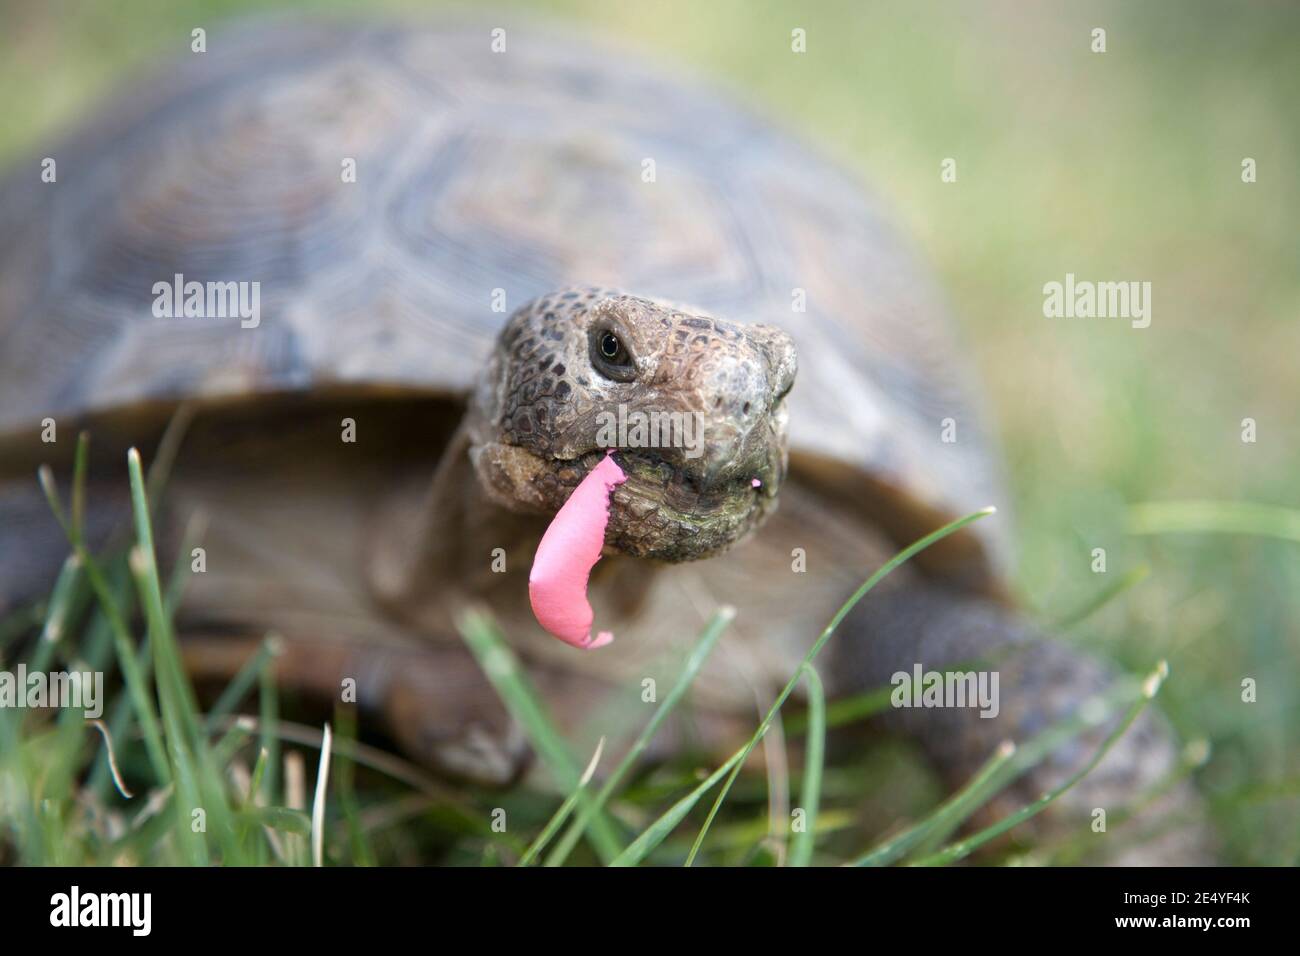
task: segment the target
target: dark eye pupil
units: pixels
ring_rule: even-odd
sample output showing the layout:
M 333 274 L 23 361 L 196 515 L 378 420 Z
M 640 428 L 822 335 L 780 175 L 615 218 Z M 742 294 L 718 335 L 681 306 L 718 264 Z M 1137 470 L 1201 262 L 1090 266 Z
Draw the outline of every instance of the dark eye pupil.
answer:
M 612 359 L 617 356 L 621 348 L 621 344 L 616 336 L 606 331 L 601 338 L 601 350 L 603 355 L 607 358 Z

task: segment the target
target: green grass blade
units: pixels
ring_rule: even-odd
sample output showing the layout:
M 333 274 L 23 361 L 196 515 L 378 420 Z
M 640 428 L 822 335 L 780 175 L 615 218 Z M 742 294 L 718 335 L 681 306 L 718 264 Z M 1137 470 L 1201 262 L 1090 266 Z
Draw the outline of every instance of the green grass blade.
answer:
M 173 413 L 154 452 L 145 487 L 145 493 L 149 501 L 155 504 L 161 500 L 163 489 L 169 479 L 182 443 L 196 412 L 196 407 L 189 403 L 182 403 Z
M 41 464 L 37 470 L 38 482 L 44 496 L 57 522 L 70 540 L 74 539 L 75 533 L 64 510 L 53 471 L 48 464 Z
M 86 578 L 75 552 L 66 558 L 49 603 L 49 612 L 28 667 L 29 671 L 49 671 L 59 658 L 70 659 L 78 655 L 76 635 L 69 632 L 69 624 L 79 615 L 87 594 Z M 83 710 L 65 707 L 56 719 L 57 727 L 42 761 L 45 765 L 44 789 L 48 793 L 66 794 L 75 788 L 78 769 L 77 756 L 84 744 L 86 720 Z M 73 670 L 83 672 L 97 670 L 82 660 L 74 660 L 71 665 Z M 21 730 L 21 717 L 16 725 Z
M 527 866 L 531 864 L 568 819 L 577 805 L 582 793 L 588 785 L 598 765 L 606 740 L 602 736 L 576 789 L 567 797 L 561 806 L 548 822 L 539 835 L 528 848 L 518 862 L 517 866 Z
M 280 652 L 281 643 L 277 635 L 269 634 L 263 640 L 254 654 L 240 669 L 223 690 L 217 700 L 208 711 L 205 719 L 206 729 L 210 733 L 225 715 L 230 714 L 247 693 L 257 684 L 263 673 Z
M 567 822 L 587 785 L 584 782 L 567 797 L 560 807 L 547 823 L 539 835 L 529 846 L 518 862 L 516 866 L 529 866 L 546 847 L 559 829 Z
M 1208 740 L 1199 738 L 1188 743 L 1183 749 L 1175 766 L 1153 785 L 1125 804 L 1108 813 L 1107 824 L 1113 831 L 1149 810 L 1156 801 L 1188 778 L 1208 761 L 1212 749 Z M 1036 855 L 1046 854 L 1049 865 L 1074 865 L 1095 847 L 1096 836 L 1085 823 L 1076 833 L 1063 835 L 1058 841 L 1041 843 L 1033 848 Z M 1172 816 L 1162 815 L 1152 832 L 1157 833 L 1166 826 L 1178 824 L 1180 813 Z M 1140 837 L 1133 844 L 1140 845 Z
M 996 511 L 992 506 L 955 520 L 916 541 L 895 555 L 867 579 L 839 609 L 806 654 L 799 669 L 790 678 L 745 748 L 742 758 L 735 766 L 715 801 L 687 858 L 686 865 L 692 864 L 713 821 L 750 752 L 767 730 L 775 716 L 788 698 L 802 675 L 802 666 L 811 664 L 844 619 L 864 596 L 892 571 L 912 557 L 941 540 Z
M 662 725 L 688 691 L 722 634 L 735 616 L 735 608 L 725 605 L 716 611 L 689 654 L 674 685 L 613 772 L 607 779 L 593 800 L 587 805 L 546 862 L 547 867 L 562 865 L 586 829 L 595 813 L 600 811 L 649 745 Z
M 961 860 L 983 845 L 1044 810 L 1093 770 L 1128 729 L 1155 696 L 1168 672 L 1167 664 L 1163 661 L 1143 683 L 1141 696 L 1130 707 L 1124 718 L 1105 739 L 1087 763 L 1058 787 L 1017 811 L 968 838 L 953 844 L 934 854 L 917 861 L 914 865 L 922 866 L 945 865 Z
M 831 728 L 844 726 L 864 720 L 888 710 L 894 688 L 887 686 L 832 702 L 827 707 L 826 718 L 827 726 Z M 804 732 L 807 728 L 806 721 L 793 721 L 787 732 L 793 735 Z
M 1058 630 L 1068 630 L 1077 626 L 1103 608 L 1120 595 L 1144 581 L 1150 574 L 1150 566 L 1143 564 L 1132 569 L 1091 597 L 1079 607 L 1059 619 L 1054 627 Z
M 190 550 L 198 542 L 198 525 L 191 522 L 173 565 L 164 602 L 169 620 L 177 608 L 190 573 Z M 123 619 L 128 618 L 134 608 L 136 592 L 125 560 L 116 562 L 108 580 L 108 589 Z M 88 649 L 87 658 L 93 669 L 103 669 L 99 663 L 112 648 L 113 629 L 102 607 L 87 640 Z M 129 695 L 117 699 L 106 731 L 116 739 L 126 739 L 130 729 L 130 720 L 134 712 Z M 103 796 L 112 782 L 109 761 L 102 756 L 96 763 L 90 779 L 90 789 Z M 152 676 L 152 652 L 146 639 L 137 653 L 132 656 L 138 667 L 140 683 L 147 685 Z
M 1270 537 L 1300 543 L 1300 510 L 1245 501 L 1192 501 L 1151 502 L 1134 505 L 1129 510 L 1128 526 L 1131 533 L 1141 535 L 1177 533 L 1218 533 Z
M 310 837 L 312 830 L 311 818 L 303 811 L 284 807 L 255 807 L 241 813 L 258 826 L 268 827 L 282 833 L 298 837 Z
M 185 730 L 187 743 L 196 749 L 204 738 L 196 717 L 198 710 L 197 701 L 183 671 L 164 602 L 157 560 L 145 482 L 140 456 L 134 447 L 128 453 L 128 468 L 137 542 L 130 559 L 133 572 L 142 587 L 140 594 L 150 632 L 155 661 L 155 672 L 161 698 L 165 700 L 170 692 L 177 709 L 176 714 Z
M 154 659 L 155 678 L 172 756 L 178 779 L 178 810 L 185 815 L 201 807 L 204 811 L 208 828 L 223 847 L 228 862 L 234 862 L 239 852 L 238 839 L 221 768 L 217 765 L 198 715 L 197 699 L 181 665 L 180 654 L 165 606 L 157 562 L 145 481 L 139 453 L 133 447 L 128 453 L 128 469 L 137 541 L 129 560 L 145 612 Z M 191 852 L 206 859 L 206 842 L 191 841 Z
M 805 756 L 804 774 L 800 797 L 804 812 L 804 829 L 794 834 L 788 863 L 790 866 L 805 867 L 811 862 L 815 841 L 824 759 L 826 720 L 825 696 L 822 683 L 815 669 L 806 663 L 802 669 L 807 683 L 809 720 Z
M 108 726 L 114 740 L 126 740 L 132 729 L 132 720 L 139 724 L 146 746 L 146 752 L 157 779 L 162 783 L 171 779 L 167 776 L 158 777 L 157 758 L 167 765 L 151 700 L 138 701 L 132 687 L 149 688 L 152 677 L 152 655 L 147 645 L 147 636 L 138 653 L 131 646 L 130 636 L 125 634 L 125 644 L 130 652 L 128 657 L 119 652 L 123 640 L 113 623 L 113 619 L 101 600 L 98 616 L 93 627 L 93 636 L 96 640 L 101 633 L 107 637 L 107 645 L 123 674 L 127 692 L 115 700 Z M 110 578 L 102 580 L 115 610 L 115 615 L 123 619 L 133 611 L 135 589 L 125 560 L 115 562 Z M 92 772 L 89 786 L 103 798 L 112 782 L 107 758 L 100 758 Z M 140 717 L 142 705 L 148 707 L 149 719 L 153 720 L 152 730 Z M 157 736 L 157 754 L 154 753 L 151 736 Z
M 508 710 L 524 729 L 538 754 L 564 791 L 576 791 L 580 773 L 566 744 L 502 635 L 485 611 L 468 610 L 458 624 L 461 634 Z M 593 846 L 606 863 L 612 861 L 621 851 L 621 842 L 609 818 L 602 814 L 593 818 L 591 828 Z
M 261 747 L 250 778 L 248 795 L 243 804 L 244 807 L 254 806 L 265 774 L 269 758 L 269 752 L 265 747 Z
M 138 658 L 122 612 L 97 564 L 82 547 L 79 551 L 85 561 L 88 576 L 113 634 L 116 657 L 126 685 L 136 721 L 140 725 L 150 762 L 158 781 L 164 784 L 171 781 L 158 716 L 154 708 L 149 687 L 149 678 Z
M 89 553 L 76 527 L 68 522 L 63 513 L 52 474 L 46 465 L 38 470 L 41 486 L 56 517 L 84 570 L 113 636 L 116 654 L 131 703 L 142 731 L 150 764 L 159 783 L 164 785 L 172 779 L 159 722 L 152 702 L 148 683 L 134 651 L 132 639 L 118 601 L 97 562 Z M 113 730 L 116 735 L 121 728 L 113 725 Z
M 76 609 L 79 588 L 82 582 L 82 562 L 75 553 L 67 557 L 62 566 L 48 604 L 39 639 L 28 665 L 29 671 L 45 671 L 54 657 L 57 646 L 65 634 L 70 620 Z
M 853 866 L 865 867 L 884 866 L 900 858 L 941 829 L 959 824 L 991 795 L 990 785 L 1015 754 L 1016 747 L 1009 741 L 1003 743 L 965 786 L 945 802 L 930 816 L 891 838 L 852 862 Z
M 348 846 L 351 852 L 350 865 L 368 867 L 377 865 L 377 860 L 368 835 L 361 819 L 361 805 L 357 795 L 355 782 L 357 765 L 347 751 L 357 738 L 357 714 L 355 705 L 335 702 L 334 717 L 335 736 L 334 747 L 336 755 L 332 774 L 337 803 L 342 815 Z
M 831 729 L 862 721 L 890 710 L 891 698 L 896 689 L 893 685 L 885 685 L 830 702 L 826 705 L 826 726 Z M 967 671 L 986 667 L 993 658 L 986 657 L 943 665 L 941 673 Z M 805 715 L 795 714 L 786 721 L 786 734 L 793 737 L 805 733 L 808 727 L 808 720 Z
M 610 865 L 620 867 L 637 865 L 667 838 L 697 804 L 700 798 L 721 780 L 732 769 L 740 765 L 750 748 L 746 746 L 739 749 L 712 774 L 644 830 Z
M 271 667 L 261 669 L 259 680 L 259 729 L 261 750 L 266 756 L 266 767 L 263 796 L 267 803 L 277 803 L 280 794 L 281 756 L 279 718 L 279 699 L 275 673 Z M 257 792 L 255 788 L 252 792 L 255 799 Z
M 172 566 L 164 596 L 164 607 L 170 618 L 173 617 L 183 598 L 185 589 L 192 575 L 192 552 L 199 544 L 206 529 L 205 521 L 193 517 L 188 523 Z
M 177 799 L 172 802 L 176 817 L 174 825 L 182 849 L 191 865 L 205 866 L 210 862 L 205 841 L 194 831 L 192 813 L 200 808 L 207 810 L 201 798 L 191 741 L 180 712 L 181 706 L 171 688 L 160 673 L 160 635 L 157 624 L 150 615 L 150 641 L 154 656 L 154 665 L 163 726 Z M 144 604 L 148 604 L 150 569 L 140 550 L 136 549 L 132 555 L 132 570 Z M 156 582 L 156 571 L 151 575 Z
M 84 538 L 85 492 L 89 438 L 89 432 L 82 431 L 79 435 L 74 461 L 74 470 L 71 497 L 71 525 L 79 540 Z

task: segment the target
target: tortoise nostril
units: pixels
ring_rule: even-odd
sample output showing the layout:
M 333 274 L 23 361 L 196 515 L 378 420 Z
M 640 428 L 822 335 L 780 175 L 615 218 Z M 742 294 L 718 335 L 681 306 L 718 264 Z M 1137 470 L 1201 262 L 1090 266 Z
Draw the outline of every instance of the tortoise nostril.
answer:
M 747 416 L 750 412 L 752 407 L 751 403 L 747 401 L 743 404 L 742 413 Z

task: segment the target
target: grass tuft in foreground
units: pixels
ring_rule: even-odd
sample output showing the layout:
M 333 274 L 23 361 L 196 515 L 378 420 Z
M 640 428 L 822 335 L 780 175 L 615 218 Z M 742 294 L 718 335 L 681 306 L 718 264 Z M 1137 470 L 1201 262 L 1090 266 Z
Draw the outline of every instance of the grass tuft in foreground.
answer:
M 862 720 L 887 704 L 888 688 L 827 706 L 814 662 L 850 611 L 891 571 L 929 546 L 991 513 L 989 508 L 950 523 L 905 548 L 864 582 L 827 624 L 745 744 L 712 770 L 695 775 L 684 762 L 645 771 L 640 760 L 671 714 L 689 719 L 691 686 L 737 612 L 721 607 L 687 650 L 668 694 L 630 740 L 602 739 L 584 769 L 486 608 L 471 609 L 460 622 L 463 637 L 506 707 L 528 735 L 543 769 L 536 783 L 507 794 L 452 790 L 399 758 L 356 741 L 356 714 L 342 707 L 323 731 L 286 721 L 274 666 L 280 642 L 270 634 L 205 713 L 184 669 L 173 622 L 197 532 L 194 528 L 163 578 L 151 518 L 165 485 L 165 464 L 147 477 L 138 452 L 128 455 L 133 524 L 125 547 L 93 555 L 84 541 L 86 439 L 82 436 L 73 470 L 70 508 L 65 508 L 52 472 L 39 474 L 54 517 L 67 534 L 70 554 L 48 600 L 0 625 L 5 660 L 21 648 L 28 668 L 98 668 L 117 684 L 102 720 L 88 720 L 79 712 L 0 711 L 0 858 L 28 864 L 319 865 L 431 862 L 559 866 L 570 862 L 723 864 L 772 862 L 762 848 L 772 832 L 761 774 L 744 775 L 747 760 L 802 681 L 807 689 L 807 712 L 793 715 L 786 730 L 805 739 L 797 825 L 790 828 L 787 865 L 846 862 L 876 866 L 907 860 L 928 865 L 956 862 L 1041 811 L 1096 764 L 1155 692 L 1159 679 L 1120 682 L 1088 718 L 1067 722 L 1018 747 L 1006 744 L 964 788 L 918 815 L 914 824 L 856 854 L 845 855 L 842 832 L 852 820 L 845 808 L 873 783 L 826 761 L 826 729 Z M 984 830 L 945 846 L 947 839 L 1018 774 L 1123 706 L 1130 709 L 1087 766 L 1058 790 Z M 308 808 L 306 757 L 315 761 L 315 788 Z M 719 788 L 703 820 L 690 823 L 703 798 Z M 505 830 L 492 825 L 497 808 L 507 809 Z

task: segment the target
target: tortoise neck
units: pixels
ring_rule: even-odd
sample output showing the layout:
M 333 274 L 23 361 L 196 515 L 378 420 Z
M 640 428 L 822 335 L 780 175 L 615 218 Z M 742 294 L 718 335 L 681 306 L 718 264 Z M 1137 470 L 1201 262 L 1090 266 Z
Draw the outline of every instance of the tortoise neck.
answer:
M 414 488 L 385 505 L 375 530 L 369 583 L 377 603 L 402 618 L 415 620 L 424 628 L 453 625 L 459 607 L 470 601 L 490 601 L 493 605 L 517 603 L 527 594 L 526 576 L 531 557 L 545 527 L 544 517 L 514 514 L 489 498 L 474 473 L 467 430 L 461 427 L 453 437 L 432 478 L 422 490 Z

